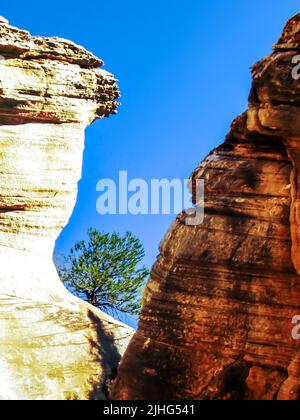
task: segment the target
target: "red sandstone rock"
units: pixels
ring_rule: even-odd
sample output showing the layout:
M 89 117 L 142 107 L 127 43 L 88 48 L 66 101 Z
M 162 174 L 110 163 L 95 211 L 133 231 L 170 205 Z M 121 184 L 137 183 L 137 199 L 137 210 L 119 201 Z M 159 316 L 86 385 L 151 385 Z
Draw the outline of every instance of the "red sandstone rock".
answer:
M 234 122 L 224 144 L 212 152 L 193 174 L 192 179 L 205 179 L 205 220 L 201 226 L 186 226 L 184 214 L 178 217 L 161 243 L 160 254 L 153 268 L 147 288 L 138 330 L 131 342 L 121 364 L 111 397 L 115 399 L 193 399 L 226 400 L 232 399 L 253 400 L 295 400 L 300 398 L 300 344 L 291 337 L 292 318 L 300 312 L 300 195 L 299 191 L 300 149 L 300 81 L 293 78 L 294 56 L 300 53 L 300 13 L 289 21 L 279 42 L 274 48 L 274 53 L 253 67 L 253 85 L 249 100 L 249 110 Z

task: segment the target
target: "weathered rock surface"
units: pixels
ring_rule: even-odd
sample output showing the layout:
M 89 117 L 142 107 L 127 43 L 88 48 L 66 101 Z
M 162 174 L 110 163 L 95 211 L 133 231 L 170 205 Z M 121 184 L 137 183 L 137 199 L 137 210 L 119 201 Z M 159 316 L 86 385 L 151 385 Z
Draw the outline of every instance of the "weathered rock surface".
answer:
M 300 151 L 300 80 L 293 77 L 296 60 L 292 58 L 300 52 L 300 13 L 288 23 L 280 40 L 271 55 L 253 67 L 253 85 L 249 101 L 249 110 L 234 122 L 224 144 L 212 152 L 193 174 L 192 179 L 205 179 L 205 220 L 201 226 L 186 226 L 184 214 L 178 217 L 162 242 L 158 259 L 153 268 L 147 287 L 144 305 L 138 329 L 125 354 L 111 395 L 112 399 L 187 399 L 300 400 L 300 344 L 291 337 L 292 318 L 300 312 Z
M 103 62 L 82 48 L 70 42 L 56 38 L 31 37 L 29 33 L 10 26 L 4 18 L 0 18 L 0 138 L 0 327 L 0 399 L 86 399 L 105 398 L 106 381 L 114 374 L 120 358 L 133 331 L 115 320 L 69 294 L 60 281 L 52 261 L 52 255 L 56 238 L 69 219 L 76 199 L 77 183 L 81 176 L 81 167 L 85 127 L 97 118 L 105 117 L 116 112 L 119 91 L 114 77 L 106 71 L 96 68 Z

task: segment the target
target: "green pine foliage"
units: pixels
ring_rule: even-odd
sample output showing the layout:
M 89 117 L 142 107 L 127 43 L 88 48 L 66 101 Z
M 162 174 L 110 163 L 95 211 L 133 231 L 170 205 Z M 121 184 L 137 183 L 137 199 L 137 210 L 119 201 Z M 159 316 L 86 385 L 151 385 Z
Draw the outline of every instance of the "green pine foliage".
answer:
M 104 311 L 111 314 L 117 311 L 133 315 L 139 314 L 141 306 L 141 290 L 149 273 L 148 269 L 144 266 L 136 268 L 140 266 L 145 254 L 141 242 L 128 231 L 123 237 L 116 233 L 103 233 L 91 228 L 88 232 L 88 241 L 79 241 L 71 250 L 69 255 L 64 259 L 64 263 L 58 265 L 58 271 L 61 279 L 69 290 L 86 301 Z

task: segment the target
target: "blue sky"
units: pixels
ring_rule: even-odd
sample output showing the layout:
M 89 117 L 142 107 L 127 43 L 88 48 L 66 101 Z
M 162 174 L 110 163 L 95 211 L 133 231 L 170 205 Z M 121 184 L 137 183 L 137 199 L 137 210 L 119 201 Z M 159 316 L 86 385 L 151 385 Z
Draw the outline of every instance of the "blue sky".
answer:
M 130 230 L 142 240 L 146 251 L 145 264 L 150 268 L 158 252 L 158 245 L 172 220 L 173 216 L 99 216 L 96 211 L 96 201 L 99 195 L 96 191 L 96 182 L 103 177 L 116 179 L 120 170 L 127 170 L 130 178 L 186 178 L 211 149 L 223 141 L 233 119 L 246 109 L 251 79 L 249 66 L 271 51 L 271 47 L 279 37 L 285 21 L 299 10 L 299 0 L 254 0 L 247 2 L 240 0 L 216 1 L 138 0 L 88 0 L 81 2 L 74 0 L 54 0 L 50 2 L 14 0 L 10 2 L 2 2 L 0 12 L 11 24 L 29 30 L 33 35 L 59 36 L 70 39 L 86 47 L 105 61 L 105 68 L 115 74 L 119 80 L 122 93 L 122 105 L 117 116 L 98 121 L 87 129 L 83 168 L 83 177 L 79 184 L 79 193 L 76 207 L 69 224 L 58 239 L 56 248 L 58 252 L 66 253 L 75 242 L 83 238 L 89 226 L 100 230 L 124 232 Z

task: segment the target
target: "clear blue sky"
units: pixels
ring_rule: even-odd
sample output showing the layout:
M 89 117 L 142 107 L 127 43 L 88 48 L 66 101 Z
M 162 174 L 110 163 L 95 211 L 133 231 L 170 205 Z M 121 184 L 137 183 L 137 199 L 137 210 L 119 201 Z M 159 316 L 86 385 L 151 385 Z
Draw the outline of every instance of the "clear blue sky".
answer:
M 122 93 L 122 105 L 117 116 L 95 122 L 87 131 L 82 178 L 80 182 L 78 200 L 72 219 L 57 241 L 57 251 L 66 253 L 75 242 L 84 237 L 87 228 L 94 227 L 100 230 L 124 232 L 130 230 L 142 240 L 146 251 L 145 264 L 150 267 L 158 253 L 158 245 L 173 218 L 169 216 L 99 216 L 96 212 L 97 193 L 94 187 L 100 178 L 116 178 L 119 170 L 127 170 L 130 178 L 186 178 L 212 148 L 222 142 L 233 118 L 246 109 L 251 78 L 250 65 L 270 52 L 280 33 L 286 20 L 299 10 L 299 0 L 254 0 L 250 2 L 239 0 L 191 1 L 167 0 L 84 0 L 54 0 L 50 2 L 13 0 L 2 2 L 0 11 L 13 25 L 27 29 L 34 35 L 59 36 L 70 39 L 86 47 L 105 61 L 106 69 L 114 73 L 119 80 Z

